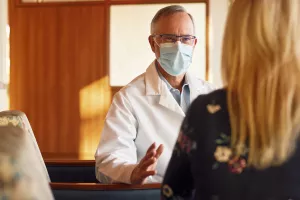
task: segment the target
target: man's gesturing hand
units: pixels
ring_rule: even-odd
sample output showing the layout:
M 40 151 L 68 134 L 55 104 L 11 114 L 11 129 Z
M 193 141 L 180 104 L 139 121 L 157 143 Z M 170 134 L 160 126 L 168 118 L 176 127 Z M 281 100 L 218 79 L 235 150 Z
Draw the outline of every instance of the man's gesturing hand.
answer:
M 134 184 L 143 184 L 148 176 L 151 176 L 156 174 L 156 167 L 158 158 L 159 158 L 163 151 L 163 147 L 162 143 L 157 149 L 155 143 L 153 143 L 149 148 L 147 151 L 146 155 L 144 157 L 140 162 L 134 169 L 131 175 L 131 183 Z

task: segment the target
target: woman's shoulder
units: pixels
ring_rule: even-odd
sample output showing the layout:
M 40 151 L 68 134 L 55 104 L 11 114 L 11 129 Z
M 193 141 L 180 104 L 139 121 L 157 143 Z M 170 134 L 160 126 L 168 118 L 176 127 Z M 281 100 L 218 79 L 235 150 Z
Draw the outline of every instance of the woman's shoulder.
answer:
M 223 107 L 226 106 L 227 96 L 227 94 L 226 89 L 218 89 L 207 94 L 203 94 L 198 96 L 192 103 L 191 106 L 191 110 L 207 109 L 209 104 L 211 107 L 216 106 L 218 105 Z
M 186 128 L 188 126 L 201 129 L 206 128 L 210 129 L 210 125 L 214 124 L 214 125 L 219 123 L 217 122 L 223 123 L 223 121 L 227 122 L 228 120 L 227 102 L 226 101 L 227 97 L 225 89 L 219 89 L 207 94 L 201 95 L 198 96 L 192 103 L 187 113 L 186 118 L 184 124 Z

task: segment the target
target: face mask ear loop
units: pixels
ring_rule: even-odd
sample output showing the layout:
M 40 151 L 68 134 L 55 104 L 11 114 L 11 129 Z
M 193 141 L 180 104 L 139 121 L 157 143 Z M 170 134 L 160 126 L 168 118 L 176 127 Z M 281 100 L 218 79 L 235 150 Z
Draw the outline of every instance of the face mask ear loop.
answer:
M 159 47 L 161 46 L 157 43 L 155 38 L 153 36 L 154 43 Z

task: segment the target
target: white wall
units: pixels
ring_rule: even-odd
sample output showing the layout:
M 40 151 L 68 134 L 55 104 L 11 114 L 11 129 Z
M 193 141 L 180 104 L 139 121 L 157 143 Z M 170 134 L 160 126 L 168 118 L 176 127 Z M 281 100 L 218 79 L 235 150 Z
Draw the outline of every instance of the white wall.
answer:
M 0 0 L 0 111 L 8 109 L 8 101 L 7 92 L 5 88 L 4 90 L 3 83 L 7 84 L 9 80 L 8 71 L 8 66 L 7 68 L 8 62 L 8 42 L 7 31 L 8 13 L 7 0 Z
M 228 0 L 210 0 L 210 42 L 209 63 L 210 68 L 209 77 L 209 81 L 218 87 L 222 87 L 222 82 L 220 70 L 221 58 L 221 52 L 223 36 L 223 32 L 229 5 Z
M 0 83 L 2 80 L 3 82 L 5 78 L 6 68 L 7 60 L 6 62 L 7 54 L 7 42 L 8 44 L 6 31 L 7 21 L 7 0 L 0 0 Z

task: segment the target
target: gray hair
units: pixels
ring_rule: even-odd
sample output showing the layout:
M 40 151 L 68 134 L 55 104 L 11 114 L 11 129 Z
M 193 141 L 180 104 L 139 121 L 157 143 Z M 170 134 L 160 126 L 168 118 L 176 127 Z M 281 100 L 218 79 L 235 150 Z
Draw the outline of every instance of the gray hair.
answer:
M 151 34 L 153 34 L 154 24 L 162 17 L 169 16 L 175 13 L 182 12 L 187 13 L 191 19 L 195 30 L 195 25 L 194 20 L 191 14 L 187 12 L 185 8 L 179 5 L 172 5 L 163 8 L 159 10 L 153 18 L 151 22 Z

